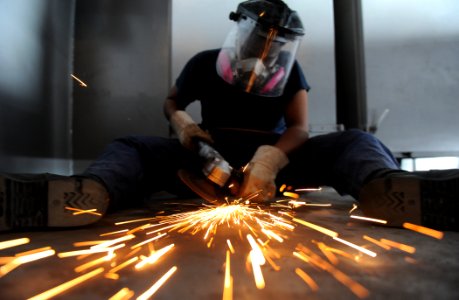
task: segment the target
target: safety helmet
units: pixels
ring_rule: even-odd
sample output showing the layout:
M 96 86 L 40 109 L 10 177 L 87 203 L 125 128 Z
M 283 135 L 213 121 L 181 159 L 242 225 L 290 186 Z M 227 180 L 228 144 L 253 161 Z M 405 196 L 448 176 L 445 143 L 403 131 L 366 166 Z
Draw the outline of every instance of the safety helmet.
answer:
M 242 88 L 246 92 L 268 97 L 276 97 L 282 94 L 293 64 L 295 60 L 295 55 L 304 32 L 302 23 L 297 13 L 290 9 L 282 0 L 249 0 L 239 4 L 236 12 L 231 12 L 229 18 L 237 23 L 228 35 L 218 56 L 217 63 L 217 73 L 228 83 Z

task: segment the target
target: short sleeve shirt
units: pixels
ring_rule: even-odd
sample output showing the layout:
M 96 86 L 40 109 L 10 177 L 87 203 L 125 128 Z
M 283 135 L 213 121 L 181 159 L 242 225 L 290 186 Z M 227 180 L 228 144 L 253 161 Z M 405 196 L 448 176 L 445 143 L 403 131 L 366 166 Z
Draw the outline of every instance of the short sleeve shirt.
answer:
M 189 60 L 176 81 L 178 105 L 184 108 L 194 101 L 200 101 L 202 121 L 201 125 L 204 129 L 227 128 L 238 128 L 258 130 L 282 133 L 285 129 L 284 113 L 287 106 L 297 92 L 302 89 L 309 90 L 309 86 L 297 61 L 295 61 L 282 95 L 278 97 L 265 97 L 248 93 L 224 81 L 218 74 L 216 68 L 216 62 L 220 49 L 202 51 Z

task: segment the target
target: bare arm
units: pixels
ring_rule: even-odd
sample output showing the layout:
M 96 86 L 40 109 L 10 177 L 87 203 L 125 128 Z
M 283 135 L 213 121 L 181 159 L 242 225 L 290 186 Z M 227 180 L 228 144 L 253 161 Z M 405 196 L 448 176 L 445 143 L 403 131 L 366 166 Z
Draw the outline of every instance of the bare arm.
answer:
M 252 201 L 265 201 L 275 196 L 276 190 L 275 180 L 277 173 L 289 163 L 288 155 L 308 140 L 308 126 L 307 101 L 308 99 L 306 90 L 301 90 L 296 93 L 286 109 L 285 116 L 287 130 L 283 133 L 278 141 L 274 146 L 266 145 L 259 146 L 244 172 L 244 179 L 240 191 L 241 197 L 256 194 Z
M 198 126 L 190 115 L 185 111 L 186 106 L 177 104 L 177 90 L 176 86 L 173 86 L 170 91 L 163 105 L 163 110 L 166 117 L 169 121 L 172 129 L 173 129 L 182 145 L 191 150 L 196 150 L 196 140 L 201 140 L 209 143 L 213 142 L 211 137 L 208 133 L 204 131 Z
M 176 101 L 177 91 L 177 90 L 176 86 L 173 86 L 170 90 L 168 95 L 163 105 L 163 110 L 165 115 L 168 120 L 170 120 L 171 115 L 178 110 L 184 110 L 185 108 L 178 105 Z
M 308 95 L 305 90 L 301 90 L 296 93 L 292 102 L 287 107 L 285 115 L 287 130 L 283 133 L 281 137 L 275 145 L 278 148 L 288 155 L 290 153 L 301 145 L 308 140 L 309 136 L 308 131 Z

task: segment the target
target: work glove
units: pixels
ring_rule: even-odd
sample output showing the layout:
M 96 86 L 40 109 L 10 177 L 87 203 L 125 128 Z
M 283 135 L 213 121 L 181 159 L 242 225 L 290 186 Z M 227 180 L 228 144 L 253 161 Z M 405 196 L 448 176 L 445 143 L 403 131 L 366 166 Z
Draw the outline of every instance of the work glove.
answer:
M 182 110 L 178 110 L 173 113 L 170 117 L 170 123 L 172 127 L 176 133 L 179 140 L 182 145 L 187 148 L 191 150 L 196 150 L 197 146 L 196 140 L 201 140 L 208 143 L 213 143 L 211 136 L 197 125 L 188 113 Z
M 268 145 L 261 145 L 257 150 L 248 165 L 244 171 L 244 180 L 240 192 L 240 196 L 244 198 L 248 197 L 251 201 L 260 202 L 268 200 L 274 197 L 276 192 L 275 178 L 280 170 L 287 165 L 289 161 L 287 156 L 283 151 L 276 147 Z

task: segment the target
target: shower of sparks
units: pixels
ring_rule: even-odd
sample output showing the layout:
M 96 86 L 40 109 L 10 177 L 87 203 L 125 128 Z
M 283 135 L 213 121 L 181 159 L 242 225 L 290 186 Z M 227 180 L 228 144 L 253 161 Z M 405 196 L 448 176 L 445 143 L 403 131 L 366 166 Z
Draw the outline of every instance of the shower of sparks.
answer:
M 349 214 L 353 214 L 351 213 L 354 212 L 357 208 L 358 210 L 358 204 L 357 206 L 354 202 L 352 205 L 351 211 L 350 209 Z
M 125 246 L 126 245 L 122 244 L 115 247 L 109 248 L 91 249 L 87 249 L 71 251 L 58 253 L 58 257 L 63 258 L 67 257 L 76 256 L 82 255 L 99 253 L 106 252 L 114 251 Z
M 150 298 L 173 274 L 177 271 L 177 267 L 175 266 L 174 266 L 167 272 L 156 282 L 146 291 L 137 298 L 137 300 L 146 300 Z
M 318 247 L 324 255 L 333 265 L 337 265 L 339 263 L 339 259 L 337 257 L 334 253 L 334 249 L 327 246 L 325 243 L 321 242 L 317 242 L 317 245 Z M 340 249 L 335 249 L 338 250 Z
M 147 264 L 152 264 L 159 260 L 161 257 L 171 250 L 174 246 L 174 244 L 171 244 L 153 253 L 149 256 L 145 258 L 140 262 L 135 265 L 136 270 L 137 269 L 140 269 L 144 267 Z
M 382 248 L 386 250 L 390 250 L 391 248 L 391 247 L 377 240 L 366 235 L 364 235 L 363 238 L 368 241 L 369 241 Z
M 65 291 L 98 275 L 104 271 L 104 268 L 101 267 L 81 276 L 69 281 L 62 284 L 33 297 L 28 299 L 29 300 L 36 300 L 49 299 L 55 296 L 60 294 Z
M 120 230 L 106 233 L 99 235 L 102 236 L 107 236 L 114 235 L 127 232 L 129 230 L 127 229 L 122 229 L 124 230 Z
M 301 188 L 295 189 L 295 191 L 300 192 L 317 192 L 322 190 L 322 188 L 320 187 L 316 188 Z
M 305 207 L 330 207 L 333 205 L 330 203 L 309 203 L 305 201 L 293 200 L 288 200 L 287 202 L 290 206 L 294 208 Z M 282 201 L 277 201 L 280 202 L 286 202 L 286 200 L 280 200 Z M 299 198 L 294 198 L 297 199 Z
M 444 235 L 444 233 L 433 229 L 422 226 L 409 223 L 406 222 L 402 224 L 404 228 L 418 232 L 422 234 L 430 236 L 437 239 L 442 239 Z
M 377 255 L 375 252 L 371 251 L 345 240 L 338 237 L 333 237 L 333 239 L 337 241 L 347 245 L 357 250 L 358 250 L 363 253 L 372 257 L 376 257 Z
M 338 233 L 318 225 L 300 219 L 294 218 L 293 221 L 303 225 L 312 229 L 320 232 L 333 238 L 338 236 Z
M 79 266 L 74 269 L 74 270 L 76 273 L 80 273 L 97 265 L 102 264 L 108 261 L 112 260 L 115 255 L 111 252 L 106 255 L 97 259 L 95 259 L 89 262 Z
M 71 77 L 78 82 L 80 86 L 84 87 L 88 87 L 87 84 L 77 77 L 75 75 L 71 74 Z
M 230 240 L 228 238 L 227 240 L 227 244 L 229 249 L 232 254 L 236 253 L 235 252 L 235 250 Z
M 85 241 L 77 242 L 73 243 L 74 248 L 75 247 L 79 247 L 92 246 L 100 244 L 106 241 L 104 240 L 96 240 L 92 241 Z
M 319 287 L 315 281 L 305 272 L 301 269 L 296 267 L 295 272 L 297 274 L 311 289 L 311 290 L 315 292 L 316 291 L 320 288 Z
M 153 220 L 156 218 L 152 217 L 154 218 L 144 218 L 131 220 L 120 222 L 115 223 L 115 225 L 121 225 L 133 223 L 138 223 L 140 222 Z
M 266 260 L 260 247 L 250 234 L 248 234 L 247 237 L 247 239 L 252 249 L 250 253 L 250 258 L 252 263 L 254 263 L 254 262 L 258 265 L 264 265 L 266 262 Z
M 271 284 L 264 275 L 267 269 L 278 272 L 284 270 L 279 263 L 283 252 L 276 249 L 282 245 L 284 249 L 293 231 L 301 230 L 314 236 L 323 235 L 321 239 L 310 239 L 311 248 L 299 243 L 290 253 L 304 265 L 299 265 L 294 271 L 301 283 L 306 285 L 313 292 L 318 292 L 320 288 L 317 278 L 312 278 L 302 266 L 310 266 L 316 271 L 321 270 L 329 274 L 359 298 L 369 297 L 369 290 L 337 268 L 341 260 L 347 260 L 359 264 L 363 253 L 373 259 L 378 255 L 369 248 L 378 246 L 380 251 L 389 251 L 394 248 L 411 254 L 416 251 L 414 247 L 387 239 L 377 239 L 366 235 L 353 238 L 372 243 L 362 246 L 358 245 L 342 238 L 338 232 L 325 227 L 297 217 L 295 208 L 313 207 L 326 208 L 329 204 L 307 202 L 297 194 L 288 191 L 294 190 L 289 186 L 280 187 L 289 199 L 279 200 L 268 207 L 250 203 L 249 199 L 241 199 L 219 205 L 203 205 L 192 211 L 184 211 L 168 215 L 162 212 L 151 218 L 132 219 L 114 224 L 125 228 L 100 234 L 100 239 L 76 242 L 72 245 L 78 249 L 56 253 L 50 246 L 19 253 L 13 256 L 0 257 L 0 278 L 24 263 L 52 256 L 58 259 L 76 258 L 80 262 L 74 269 L 74 273 L 81 275 L 30 299 L 47 299 L 59 295 L 76 286 L 99 276 L 103 279 L 115 281 L 133 272 L 143 272 L 154 264 L 166 264 L 172 259 L 180 246 L 170 241 L 179 235 L 188 234 L 199 238 L 208 249 L 225 249 L 226 257 L 224 267 L 222 300 L 232 300 L 235 291 L 232 269 L 238 258 L 245 258 L 246 271 L 251 275 L 254 286 L 258 289 L 264 289 Z M 143 293 L 138 295 L 136 299 L 147 299 L 153 296 L 178 269 L 175 265 L 165 273 L 150 287 L 146 287 Z M 404 223 L 405 228 L 439 239 L 443 237 L 443 233 L 410 223 Z M 125 286 L 122 290 L 114 291 L 110 299 L 129 299 L 134 297 L 135 291 Z M 0 242 L 0 250 L 23 245 L 31 241 L 27 238 Z M 356 216 L 350 218 L 379 223 L 380 220 Z M 66 208 L 81 213 L 97 213 L 93 210 L 82 210 Z M 339 249 L 334 245 L 340 245 L 343 249 Z M 306 191 L 304 188 L 295 191 Z
M 110 296 L 109 300 L 120 300 L 129 299 L 133 297 L 135 293 L 131 290 L 130 289 L 125 287 L 120 290 L 115 294 L 111 297 Z
M 0 250 L 6 249 L 8 248 L 15 247 L 21 245 L 26 244 L 30 242 L 30 239 L 28 238 L 21 238 L 17 239 L 0 242 Z
M 254 250 L 253 250 L 249 252 L 249 257 L 252 267 L 253 274 L 256 286 L 258 289 L 262 289 L 265 287 L 265 283 L 261 268 L 262 263 L 260 262 L 260 258 L 257 254 L 256 255 Z
M 305 257 L 307 262 L 323 270 L 328 272 L 338 281 L 350 289 L 357 297 L 361 298 L 365 298 L 369 296 L 369 292 L 367 289 L 344 273 L 323 259 L 308 248 L 300 244 L 297 247 L 297 249 L 303 257 Z
M 402 251 L 412 254 L 416 252 L 416 248 L 411 246 L 394 241 L 387 239 L 381 239 L 380 241 L 385 244 L 391 247 L 396 248 Z
M 139 257 L 132 257 L 132 258 L 126 261 L 125 261 L 117 266 L 111 269 L 108 273 L 110 273 L 114 274 L 124 268 L 134 263 L 139 260 Z
M 387 224 L 387 221 L 385 220 L 372 218 L 360 216 L 354 215 L 350 215 L 350 218 L 366 221 L 371 222 L 383 224 Z
M 300 195 L 296 193 L 290 192 L 283 192 L 283 195 L 287 197 L 292 197 L 290 198 L 296 199 L 300 198 Z
M 46 248 L 42 248 L 35 250 L 29 251 L 26 253 L 16 255 L 16 257 L 1 267 L 0 268 L 0 277 L 4 276 L 5 275 L 21 265 L 27 263 L 34 261 L 51 256 L 55 254 L 55 253 L 56 252 L 48 247 L 44 247 Z
M 231 300 L 233 299 L 232 294 L 233 296 L 233 277 L 231 276 L 230 259 L 230 252 L 228 249 L 226 252 L 225 271 L 224 284 L 223 295 L 222 299 L 225 300 Z
M 307 203 L 303 206 L 312 207 L 330 207 L 333 205 L 330 203 Z
M 102 216 L 102 214 L 97 212 L 97 209 L 90 209 L 84 210 L 76 208 L 70 207 L 65 207 L 65 209 L 69 210 L 74 211 L 73 215 L 90 214 L 98 216 Z
M 284 192 L 284 191 L 287 187 L 287 185 L 286 184 L 282 184 L 280 188 L 279 189 L 280 192 Z

